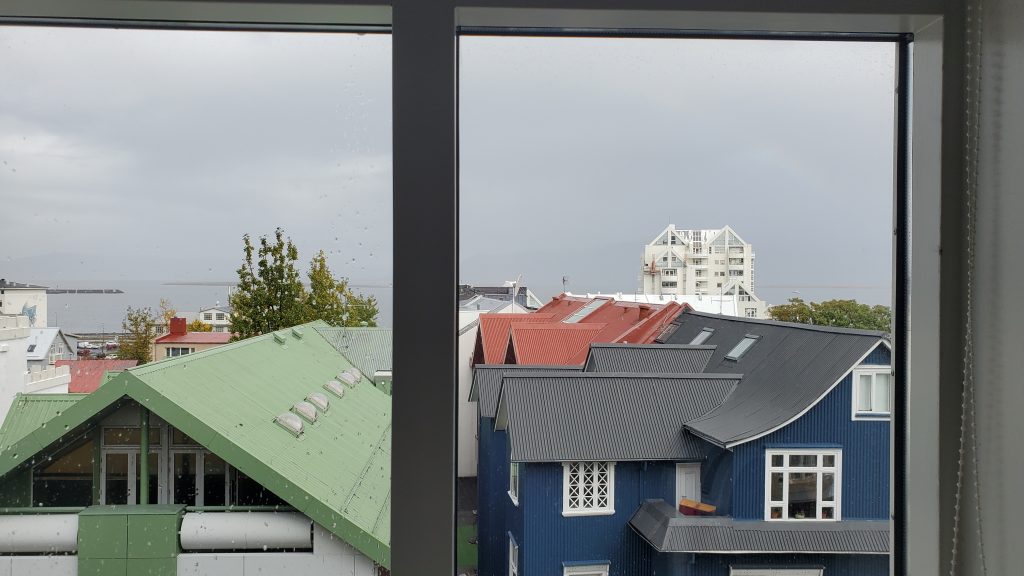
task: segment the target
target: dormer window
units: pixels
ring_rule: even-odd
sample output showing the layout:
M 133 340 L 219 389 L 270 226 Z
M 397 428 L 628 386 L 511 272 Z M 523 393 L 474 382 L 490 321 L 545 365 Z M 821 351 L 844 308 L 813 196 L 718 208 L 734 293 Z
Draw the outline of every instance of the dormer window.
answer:
M 732 360 L 738 360 L 759 340 L 760 336 L 747 334 L 726 356 L 726 358 Z

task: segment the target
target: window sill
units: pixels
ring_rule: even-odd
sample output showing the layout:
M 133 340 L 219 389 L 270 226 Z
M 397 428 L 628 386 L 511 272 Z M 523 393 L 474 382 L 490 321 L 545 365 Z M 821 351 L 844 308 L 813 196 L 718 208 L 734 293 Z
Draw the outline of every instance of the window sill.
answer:
M 514 505 L 518 507 L 519 503 L 518 499 L 511 491 L 507 491 L 507 494 Z
M 608 516 L 616 514 L 614 509 L 603 509 L 601 510 L 563 510 L 562 515 L 565 517 L 592 516 Z
M 853 415 L 853 420 L 878 421 L 886 421 L 891 420 L 891 413 L 887 412 L 858 412 Z

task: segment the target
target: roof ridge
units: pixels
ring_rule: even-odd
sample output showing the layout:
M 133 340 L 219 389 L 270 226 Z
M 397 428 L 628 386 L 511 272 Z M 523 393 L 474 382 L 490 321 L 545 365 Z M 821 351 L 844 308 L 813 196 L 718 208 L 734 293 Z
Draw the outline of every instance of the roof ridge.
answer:
M 660 379 L 703 379 L 718 380 L 743 379 L 743 374 L 719 373 L 657 373 L 635 372 L 582 372 L 577 368 L 577 373 L 569 375 L 563 374 L 551 374 L 549 377 L 561 379 L 578 377 L 590 379 L 615 378 Z M 503 378 L 527 378 L 548 377 L 541 370 L 536 374 L 508 374 Z
M 881 331 L 800 323 L 740 317 L 686 310 L 671 323 L 677 323 L 686 315 L 711 318 L 733 322 L 785 327 L 821 332 L 825 332 L 854 335 L 869 336 L 885 338 L 887 332 Z

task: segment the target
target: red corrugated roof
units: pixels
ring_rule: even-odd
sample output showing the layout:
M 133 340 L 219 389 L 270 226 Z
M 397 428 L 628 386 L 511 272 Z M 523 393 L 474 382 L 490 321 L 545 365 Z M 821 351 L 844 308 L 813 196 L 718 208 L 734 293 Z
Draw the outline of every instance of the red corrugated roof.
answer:
M 513 323 L 526 323 L 549 322 L 557 320 L 552 314 L 536 312 L 519 314 L 511 313 L 482 313 L 479 318 L 480 322 L 474 359 L 474 363 L 493 364 L 504 364 L 509 338 L 509 331 Z
M 184 334 L 168 334 L 157 338 L 154 342 L 158 344 L 165 343 L 211 344 L 225 344 L 229 342 L 232 334 L 228 332 L 188 332 Z
M 605 328 L 606 324 L 594 323 L 584 323 L 567 324 L 560 323 L 526 324 L 519 323 L 512 325 L 510 336 L 517 364 L 557 365 L 583 364 L 590 345 Z M 581 351 L 583 360 L 577 361 Z
M 137 360 L 123 360 L 117 359 L 113 360 L 101 359 L 85 359 L 81 360 L 57 360 L 55 366 L 69 366 L 71 377 L 68 393 L 90 393 L 96 390 L 100 385 L 105 372 L 118 372 L 137 366 Z
M 622 343 L 645 344 L 653 343 L 655 339 L 667 325 L 671 323 L 679 314 L 686 310 L 693 310 L 688 304 L 680 304 L 676 302 L 669 302 L 650 316 L 632 327 L 616 338 L 613 342 Z
M 568 296 L 564 293 L 552 298 L 552 300 L 540 308 L 534 313 L 548 313 L 553 315 L 552 319 L 558 321 L 567 317 L 590 301 L 590 298 L 582 297 Z

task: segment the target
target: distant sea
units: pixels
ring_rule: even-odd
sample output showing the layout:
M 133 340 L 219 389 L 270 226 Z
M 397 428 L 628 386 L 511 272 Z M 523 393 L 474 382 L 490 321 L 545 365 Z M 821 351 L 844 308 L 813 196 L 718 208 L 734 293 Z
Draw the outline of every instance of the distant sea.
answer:
M 168 299 L 179 314 L 196 314 L 199 310 L 217 305 L 227 305 L 228 288 L 223 286 L 194 286 L 168 285 L 159 281 L 91 281 L 83 282 L 39 280 L 35 283 L 55 288 L 98 289 L 121 289 L 124 294 L 48 294 L 47 325 L 62 328 L 65 332 L 80 333 L 120 332 L 127 307 L 140 308 L 150 307 L 156 315 L 161 298 Z M 378 326 L 392 327 L 393 309 L 393 299 L 392 288 L 355 288 L 356 292 L 377 298 L 379 311 Z

